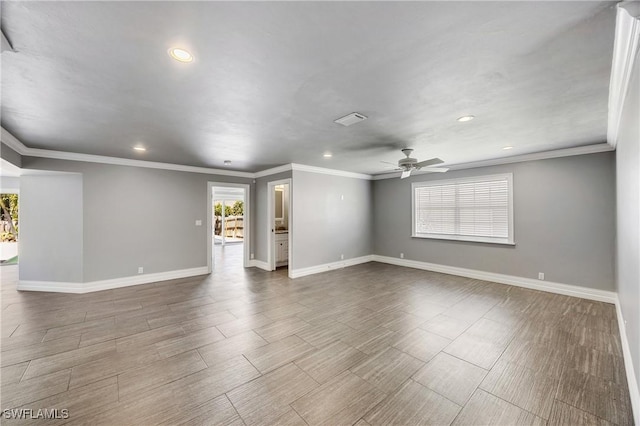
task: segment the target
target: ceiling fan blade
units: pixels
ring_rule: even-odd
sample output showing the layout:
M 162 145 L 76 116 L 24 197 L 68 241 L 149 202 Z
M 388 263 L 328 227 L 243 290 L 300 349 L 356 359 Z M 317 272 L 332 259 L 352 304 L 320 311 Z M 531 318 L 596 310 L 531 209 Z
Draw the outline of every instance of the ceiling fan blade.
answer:
M 395 168 L 397 165 L 397 163 L 394 163 L 386 161 L 380 161 L 381 163 L 393 165 Z
M 404 170 L 401 175 L 400 178 L 403 179 L 409 177 L 411 173 L 411 170 Z
M 420 167 L 424 167 L 439 164 L 443 163 L 444 161 L 438 158 L 433 158 L 431 159 L 416 163 L 415 166 L 415 167 L 419 168 Z
M 448 171 L 450 169 L 442 167 L 444 168 L 427 168 L 421 169 L 421 172 L 432 173 L 443 173 Z

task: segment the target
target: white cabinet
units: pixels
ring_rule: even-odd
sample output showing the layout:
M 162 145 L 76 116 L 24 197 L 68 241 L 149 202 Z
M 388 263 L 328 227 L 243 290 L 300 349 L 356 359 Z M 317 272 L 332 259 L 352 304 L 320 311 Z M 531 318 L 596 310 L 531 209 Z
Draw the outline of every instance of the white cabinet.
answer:
M 277 233 L 275 237 L 276 253 L 276 266 L 282 266 L 288 264 L 288 233 Z

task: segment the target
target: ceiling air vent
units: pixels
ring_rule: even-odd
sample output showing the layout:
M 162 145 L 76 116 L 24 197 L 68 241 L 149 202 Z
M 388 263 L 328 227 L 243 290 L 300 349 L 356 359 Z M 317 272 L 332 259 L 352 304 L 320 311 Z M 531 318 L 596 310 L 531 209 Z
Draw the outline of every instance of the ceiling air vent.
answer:
M 335 120 L 333 121 L 344 126 L 349 126 L 356 123 L 363 121 L 367 119 L 367 117 L 362 114 L 355 112 Z

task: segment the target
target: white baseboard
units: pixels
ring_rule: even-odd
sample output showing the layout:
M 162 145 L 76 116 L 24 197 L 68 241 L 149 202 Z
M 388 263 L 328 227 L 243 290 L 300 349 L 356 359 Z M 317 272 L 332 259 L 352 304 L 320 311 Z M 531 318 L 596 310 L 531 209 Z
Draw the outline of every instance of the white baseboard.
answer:
M 207 266 L 180 270 L 131 276 L 113 279 L 80 283 L 64 282 L 40 281 L 30 281 L 20 280 L 16 288 L 21 291 L 36 291 L 51 292 L 74 293 L 86 293 L 117 288 L 183 278 L 209 274 Z
M 616 310 L 624 361 L 625 368 L 634 419 L 634 423 L 640 426 L 640 391 L 636 380 L 634 366 L 626 331 L 626 327 L 618 297 L 616 297 Z
M 83 293 L 85 283 L 73 282 L 37 281 L 18 280 L 17 290 L 22 291 L 34 291 L 49 292 L 72 293 Z
M 256 267 L 263 270 L 267 271 L 271 271 L 267 262 L 262 261 L 254 259 L 249 261 L 249 266 L 252 267 Z
M 424 270 L 460 276 L 537 290 L 615 304 L 617 299 L 617 293 L 610 291 L 601 290 L 585 287 L 539 280 L 528 278 L 476 270 L 418 261 L 377 255 L 372 255 L 373 261 Z
M 309 275 L 325 272 L 331 270 L 343 268 L 360 264 L 370 262 L 373 260 L 371 255 L 354 258 L 323 264 L 305 268 L 293 269 L 289 270 L 289 278 L 297 278 Z

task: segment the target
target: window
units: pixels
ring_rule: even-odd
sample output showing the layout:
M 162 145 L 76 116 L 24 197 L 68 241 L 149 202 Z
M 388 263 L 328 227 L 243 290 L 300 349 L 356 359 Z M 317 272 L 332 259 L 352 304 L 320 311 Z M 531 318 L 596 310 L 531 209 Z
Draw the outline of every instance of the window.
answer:
M 513 225 L 512 174 L 496 175 L 416 183 L 412 183 L 412 237 L 458 240 L 506 244 L 514 244 Z

